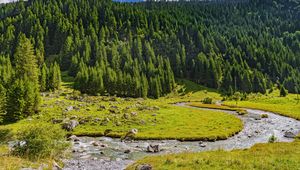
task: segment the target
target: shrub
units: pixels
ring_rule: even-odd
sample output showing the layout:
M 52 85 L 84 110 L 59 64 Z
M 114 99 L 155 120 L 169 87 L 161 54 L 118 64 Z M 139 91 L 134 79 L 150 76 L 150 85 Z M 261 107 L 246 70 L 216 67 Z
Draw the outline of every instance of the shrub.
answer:
M 34 160 L 42 158 L 53 157 L 57 156 L 63 153 L 65 149 L 70 145 L 67 141 L 66 143 L 65 137 L 66 133 L 57 125 L 48 124 L 44 124 L 32 123 L 34 124 L 30 125 L 22 130 L 17 136 L 18 144 L 15 145 L 12 151 L 13 156 L 14 155 L 19 156 L 27 158 Z
M 205 98 L 205 100 L 204 98 L 202 102 L 205 104 L 212 104 L 212 98 L 208 97 Z
M 288 95 L 288 91 L 285 89 L 283 85 L 282 85 L 280 89 L 280 97 L 286 97 Z
M 12 134 L 10 129 L 4 128 L 0 128 L 0 144 L 7 142 L 10 140 L 12 140 L 13 135 Z
M 269 143 L 273 143 L 276 142 L 277 138 L 273 135 L 271 136 L 270 136 L 268 141 Z
M 261 118 L 268 118 L 268 114 L 263 114 L 262 113 Z

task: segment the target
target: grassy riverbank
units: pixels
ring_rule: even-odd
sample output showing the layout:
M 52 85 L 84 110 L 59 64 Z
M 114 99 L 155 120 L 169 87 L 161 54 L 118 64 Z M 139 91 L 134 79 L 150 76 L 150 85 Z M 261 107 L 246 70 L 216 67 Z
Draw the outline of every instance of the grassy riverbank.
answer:
M 250 95 L 246 101 L 239 101 L 237 106 L 240 107 L 256 109 L 268 111 L 276 113 L 282 115 L 290 117 L 295 119 L 300 120 L 300 102 L 298 99 L 298 95 L 294 94 L 288 94 L 288 96 L 284 97 L 279 97 L 279 90 L 273 90 L 275 91 L 270 94 L 266 95 L 260 95 L 256 94 Z M 226 101 L 225 104 L 231 106 L 236 106 L 236 102 L 232 101 Z
M 208 169 L 221 170 L 226 169 L 237 170 L 244 169 L 242 170 L 263 169 L 279 169 L 283 170 L 298 169 L 300 166 L 300 142 L 297 141 L 292 143 L 284 143 L 262 144 L 258 144 L 250 149 L 242 150 L 236 150 L 228 152 L 226 151 L 216 151 L 196 153 L 191 153 L 175 154 L 159 156 L 147 157 L 135 163 L 127 168 L 127 170 L 134 170 L 138 165 L 146 163 L 152 165 L 154 169 L 158 170 L 177 169 L 183 170 L 198 169 Z

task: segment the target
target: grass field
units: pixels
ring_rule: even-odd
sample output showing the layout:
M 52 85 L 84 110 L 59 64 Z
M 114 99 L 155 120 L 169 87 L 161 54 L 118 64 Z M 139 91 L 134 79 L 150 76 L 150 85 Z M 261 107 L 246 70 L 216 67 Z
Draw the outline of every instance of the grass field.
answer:
M 248 100 L 246 101 L 239 101 L 238 103 L 238 107 L 250 108 L 254 109 L 258 109 L 262 110 L 269 111 L 282 115 L 294 118 L 298 120 L 300 120 L 300 101 L 296 99 L 298 98 L 298 96 L 294 94 L 290 94 L 286 97 L 279 97 L 279 90 L 275 90 L 273 93 L 266 95 L 258 95 L 256 94 L 250 95 Z M 231 106 L 235 106 L 236 104 L 235 102 L 231 101 L 226 101 L 225 104 Z
M 56 120 L 74 119 L 80 122 L 84 122 L 74 129 L 71 133 L 80 136 L 84 135 L 93 136 L 102 136 L 106 130 L 111 130 L 106 136 L 117 137 L 121 137 L 127 133 L 130 129 L 135 128 L 140 130 L 135 139 L 168 139 L 191 140 L 212 140 L 225 139 L 233 135 L 242 129 L 242 122 L 237 118 L 231 115 L 224 113 L 211 111 L 197 110 L 190 108 L 184 108 L 170 104 L 185 101 L 199 101 L 206 97 L 210 97 L 216 100 L 220 100 L 220 95 L 215 91 L 195 84 L 189 81 L 183 80 L 179 80 L 178 91 L 156 100 L 150 99 L 143 99 L 123 98 L 104 96 L 80 96 L 74 93 L 68 82 L 64 83 L 61 91 L 54 93 L 44 93 L 41 108 L 41 113 L 28 119 L 25 119 L 16 123 L 4 126 L 10 129 L 14 132 L 33 121 L 46 122 L 50 122 Z
M 236 150 L 228 152 L 226 151 L 216 151 L 196 153 L 191 153 L 175 154 L 159 156 L 147 157 L 135 163 L 127 168 L 127 170 L 134 170 L 138 165 L 143 164 L 148 164 L 152 165 L 154 170 L 173 170 L 177 169 L 184 170 L 205 170 L 209 169 L 220 170 L 228 169 L 233 170 L 250 170 L 254 169 L 267 170 L 295 170 L 299 169 L 300 165 L 300 142 L 297 141 L 292 143 L 284 143 L 262 144 L 258 144 L 250 149 L 242 150 Z
M 4 126 L 11 129 L 15 132 L 20 128 L 33 121 L 46 122 L 50 122 L 56 120 L 72 119 L 85 122 L 74 129 L 71 133 L 80 136 L 84 135 L 91 136 L 102 136 L 107 129 L 111 131 L 105 136 L 117 137 L 121 137 L 127 133 L 130 129 L 135 128 L 140 130 L 135 139 L 167 139 L 190 140 L 212 140 L 225 139 L 233 135 L 241 130 L 243 126 L 241 121 L 237 118 L 231 115 L 221 112 L 198 110 L 190 108 L 185 108 L 169 104 L 184 101 L 197 101 L 209 96 L 215 99 L 219 99 L 219 94 L 206 88 L 203 88 L 188 81 L 184 81 L 185 83 L 178 88 L 184 88 L 184 86 L 191 87 L 186 89 L 185 95 L 172 93 L 168 96 L 156 100 L 150 99 L 141 99 L 123 98 L 103 96 L 76 96 L 66 83 L 60 93 L 44 93 L 43 102 L 41 108 L 41 114 L 34 116 L 30 119 L 26 119 L 14 124 Z M 68 110 L 69 106 L 73 108 Z M 197 90 L 201 91 L 193 92 Z

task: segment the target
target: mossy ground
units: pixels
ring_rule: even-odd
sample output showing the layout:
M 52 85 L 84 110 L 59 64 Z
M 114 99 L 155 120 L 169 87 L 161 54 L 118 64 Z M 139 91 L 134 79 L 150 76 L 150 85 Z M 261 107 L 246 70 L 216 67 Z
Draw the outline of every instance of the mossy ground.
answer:
M 280 97 L 279 90 L 275 90 L 270 94 L 265 95 L 255 94 L 249 95 L 248 100 L 244 101 L 239 101 L 237 107 L 241 107 L 248 108 L 257 109 L 274 112 L 275 113 L 293 118 L 300 120 L 300 99 L 299 101 L 300 96 L 299 96 L 295 94 L 289 94 L 285 97 Z M 231 106 L 236 106 L 236 102 L 234 101 L 226 101 L 225 104 Z
M 286 170 L 299 169 L 300 165 L 300 142 L 298 141 L 291 143 L 284 143 L 262 144 L 258 144 L 250 149 L 229 151 L 216 151 L 196 153 L 188 153 L 165 155 L 159 156 L 147 157 L 135 163 L 127 168 L 127 170 L 134 170 L 137 165 L 144 164 L 149 164 L 153 166 L 153 169 L 160 170 L 173 170 L 177 169 L 184 170 L 191 170 L 195 169 L 204 170 L 208 169 L 221 170 L 227 169 L 234 170 L 241 170 L 266 169 L 270 170 L 274 169 Z

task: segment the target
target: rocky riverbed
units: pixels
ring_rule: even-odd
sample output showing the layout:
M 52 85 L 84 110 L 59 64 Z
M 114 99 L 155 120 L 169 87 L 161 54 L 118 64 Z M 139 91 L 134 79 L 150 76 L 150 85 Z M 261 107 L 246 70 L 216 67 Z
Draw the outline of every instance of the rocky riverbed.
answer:
M 182 142 L 175 140 L 150 140 L 127 142 L 121 142 L 120 139 L 116 139 L 105 137 L 80 137 L 73 140 L 73 151 L 72 158 L 64 161 L 65 165 L 64 169 L 69 170 L 120 170 L 125 168 L 136 160 L 144 157 L 150 155 L 174 153 L 187 152 L 197 152 L 221 149 L 228 150 L 249 148 L 257 143 L 267 143 L 270 137 L 274 135 L 278 142 L 293 142 L 293 135 L 300 132 L 300 121 L 268 112 L 248 109 L 248 114 L 241 116 L 234 112 L 219 110 L 220 111 L 235 115 L 243 121 L 244 125 L 244 129 L 236 135 L 226 140 L 211 142 L 200 141 L 196 142 Z M 178 103 L 177 106 L 182 107 L 191 107 L 186 105 L 183 103 Z M 263 114 L 267 118 L 261 118 Z M 195 109 L 203 109 L 201 108 L 197 108 L 193 107 Z

